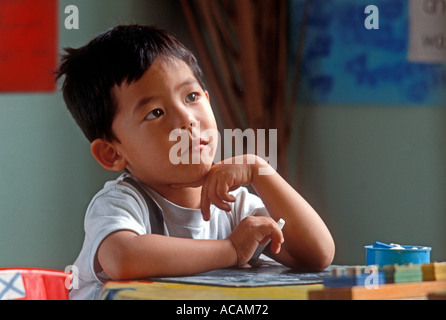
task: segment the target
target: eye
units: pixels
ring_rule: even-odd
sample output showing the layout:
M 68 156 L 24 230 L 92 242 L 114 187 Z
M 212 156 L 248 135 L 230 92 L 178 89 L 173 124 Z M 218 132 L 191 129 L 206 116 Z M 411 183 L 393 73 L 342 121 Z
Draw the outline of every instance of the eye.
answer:
M 154 109 L 146 115 L 145 119 L 148 120 L 153 120 L 158 118 L 165 113 L 164 112 L 162 109 Z
M 199 98 L 199 94 L 197 92 L 193 92 L 189 94 L 185 97 L 185 102 L 188 103 L 194 102 L 198 100 Z

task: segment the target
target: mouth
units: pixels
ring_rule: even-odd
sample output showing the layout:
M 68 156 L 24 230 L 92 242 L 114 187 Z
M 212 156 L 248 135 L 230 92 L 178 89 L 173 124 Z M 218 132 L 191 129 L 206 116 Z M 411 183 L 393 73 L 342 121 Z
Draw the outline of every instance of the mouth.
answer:
M 181 153 L 181 157 L 182 157 L 187 154 L 191 154 L 195 153 L 200 152 L 209 144 L 209 141 L 200 138 L 198 139 L 194 139 L 190 140 L 189 147 L 186 149 Z

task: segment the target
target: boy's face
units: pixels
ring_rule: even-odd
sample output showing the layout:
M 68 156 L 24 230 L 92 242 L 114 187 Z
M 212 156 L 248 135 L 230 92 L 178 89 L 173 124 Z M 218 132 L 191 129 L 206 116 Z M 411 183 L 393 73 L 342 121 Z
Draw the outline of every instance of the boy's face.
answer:
M 203 137 L 203 131 L 210 129 L 216 131 L 217 127 L 210 103 L 208 93 L 202 89 L 188 65 L 181 60 L 165 59 L 158 58 L 139 80 L 129 85 L 125 82 L 112 88 L 111 94 L 118 107 L 112 127 L 113 132 L 120 142 L 114 142 L 116 150 L 126 160 L 126 168 L 142 182 L 158 191 L 170 184 L 194 182 L 202 178 L 209 170 L 212 164 L 206 161 L 195 164 L 191 160 L 192 148 L 188 148 L 187 152 L 177 154 L 183 157 L 183 161 L 176 165 L 172 161 L 170 151 L 179 141 L 170 141 L 169 136 L 173 133 L 182 132 L 183 137 L 187 137 L 187 142 L 210 155 L 214 156 L 217 143 L 214 138 Z M 185 158 L 189 158 L 188 164 L 184 162 Z

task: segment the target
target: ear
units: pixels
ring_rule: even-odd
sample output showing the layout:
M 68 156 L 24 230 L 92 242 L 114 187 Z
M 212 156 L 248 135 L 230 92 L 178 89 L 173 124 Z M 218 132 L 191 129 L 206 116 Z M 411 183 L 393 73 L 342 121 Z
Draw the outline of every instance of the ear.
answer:
M 95 139 L 91 144 L 91 152 L 94 157 L 99 163 L 103 167 L 108 170 L 115 171 L 121 171 L 126 168 L 127 162 L 120 154 L 116 149 L 115 145 L 112 143 L 102 139 Z
M 210 98 L 209 93 L 206 89 L 205 91 L 205 95 L 207 98 L 210 103 Z

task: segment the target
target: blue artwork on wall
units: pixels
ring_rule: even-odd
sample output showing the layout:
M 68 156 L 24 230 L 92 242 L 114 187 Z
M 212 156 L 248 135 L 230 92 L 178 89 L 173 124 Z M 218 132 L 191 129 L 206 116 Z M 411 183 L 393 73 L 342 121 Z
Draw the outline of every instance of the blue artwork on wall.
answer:
M 297 96 L 298 101 L 307 104 L 358 105 L 416 106 L 446 106 L 446 64 L 436 63 L 416 63 L 408 61 L 409 25 L 409 1 L 403 0 L 311 0 L 306 19 L 305 35 L 300 70 L 299 88 Z M 290 0 L 290 19 L 289 23 L 290 33 L 290 68 L 296 60 L 298 44 L 305 5 L 305 0 Z M 364 10 L 370 3 L 379 9 L 379 29 L 367 29 L 364 23 L 368 15 Z

